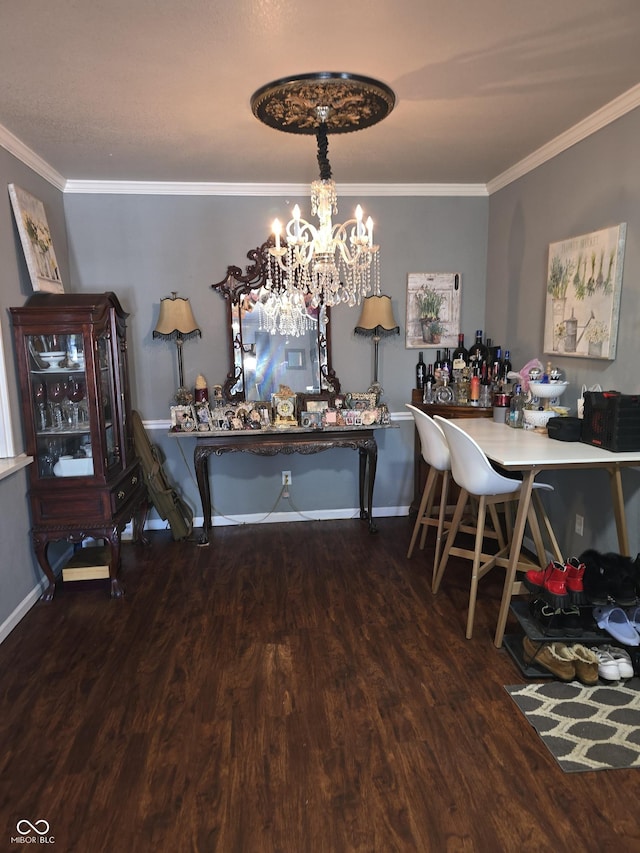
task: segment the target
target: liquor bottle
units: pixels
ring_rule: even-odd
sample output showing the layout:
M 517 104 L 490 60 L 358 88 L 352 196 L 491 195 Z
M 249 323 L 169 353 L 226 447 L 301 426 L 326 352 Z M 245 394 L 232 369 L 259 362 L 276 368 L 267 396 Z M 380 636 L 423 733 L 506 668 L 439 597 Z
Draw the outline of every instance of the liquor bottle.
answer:
M 419 354 L 419 358 L 418 362 L 416 366 L 416 388 L 419 390 L 423 390 L 426 376 L 426 366 L 423 359 L 423 354 L 422 350 Z
M 524 424 L 524 417 L 525 397 L 522 392 L 522 386 L 518 383 L 515 387 L 515 392 L 512 396 L 510 405 L 509 418 L 509 426 L 516 428 L 522 429 Z
M 491 375 L 491 380 L 496 390 L 501 384 L 502 362 L 502 351 L 500 346 L 496 346 L 494 352 L 493 360 L 490 373 Z
M 449 348 L 445 348 L 443 357 L 440 364 L 440 384 L 447 384 L 450 382 L 452 371 L 452 366 Z
M 489 365 L 486 362 L 481 365 L 479 404 L 482 407 L 490 407 L 492 404 L 492 384 Z
M 493 343 L 491 338 L 487 337 L 485 341 L 485 345 L 487 350 L 487 360 L 490 366 L 493 361 L 494 354 L 494 350 Z
M 433 365 L 429 364 L 428 366 L 423 389 L 423 403 L 434 403 L 434 395 L 436 386 L 436 382 L 433 370 Z
M 505 350 L 504 358 L 502 363 L 501 376 L 502 384 L 508 384 L 510 381 L 508 375 L 512 370 L 512 365 L 510 357 L 510 350 Z
M 460 378 L 464 369 L 468 365 L 469 355 L 467 350 L 464 346 L 464 334 L 461 332 L 458 336 L 458 344 L 452 355 L 452 378 L 456 381 Z
M 470 380 L 469 401 L 471 405 L 478 406 L 479 404 L 481 380 L 480 381 L 479 369 L 473 368 Z
M 433 365 L 433 371 L 435 378 L 436 384 L 441 384 L 441 362 L 442 358 L 440 348 L 436 352 L 436 358 Z
M 465 405 L 469 403 L 470 388 L 469 369 L 466 365 L 455 380 L 455 390 L 456 402 L 460 405 Z
M 469 349 L 469 366 L 473 368 L 477 367 L 479 369 L 482 363 L 487 361 L 488 355 L 488 351 L 482 340 L 482 330 L 477 330 L 475 341 Z

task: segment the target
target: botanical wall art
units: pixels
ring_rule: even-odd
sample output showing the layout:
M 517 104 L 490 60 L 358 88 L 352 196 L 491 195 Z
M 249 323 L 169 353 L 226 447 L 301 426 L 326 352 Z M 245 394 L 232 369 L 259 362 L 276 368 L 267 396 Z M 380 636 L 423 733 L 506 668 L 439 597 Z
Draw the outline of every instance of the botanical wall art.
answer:
M 544 352 L 569 356 L 614 360 L 616 349 L 626 230 L 626 222 L 612 227 L 555 243 L 550 244 L 546 288 L 546 305 L 544 335 Z
M 56 293 L 64 292 L 50 232 L 43 203 L 26 191 L 14 184 L 9 184 L 9 194 L 29 273 L 34 291 L 46 291 Z
M 453 347 L 457 345 L 460 326 L 461 277 L 459 273 L 408 273 L 406 320 L 406 348 Z

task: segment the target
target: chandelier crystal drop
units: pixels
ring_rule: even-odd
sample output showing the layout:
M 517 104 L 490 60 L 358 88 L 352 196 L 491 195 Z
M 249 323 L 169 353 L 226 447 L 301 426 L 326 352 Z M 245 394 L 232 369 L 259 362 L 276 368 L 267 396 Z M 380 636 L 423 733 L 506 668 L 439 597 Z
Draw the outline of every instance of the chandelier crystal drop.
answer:
M 265 124 L 288 133 L 313 133 L 316 137 L 320 178 L 311 184 L 311 215 L 318 218 L 318 226 L 302 218 L 298 204 L 292 209 L 293 216 L 283 229 L 278 219 L 273 222 L 274 244 L 269 250 L 273 268 L 280 272 L 285 289 L 291 298 L 290 309 L 312 306 L 358 305 L 369 292 L 380 293 L 379 246 L 373 242 L 373 222 L 370 216 L 364 223 L 362 208 L 358 205 L 353 219 L 334 224 L 331 217 L 338 213 L 336 188 L 328 158 L 328 134 L 354 131 L 376 124 L 394 108 L 395 96 L 391 89 L 378 81 L 349 74 L 320 73 L 298 76 L 268 84 L 253 94 L 251 104 L 255 116 Z M 303 301 L 293 299 L 294 294 L 301 294 Z
M 258 303 L 259 319 L 259 330 L 268 332 L 273 335 L 277 333 L 286 337 L 299 337 L 317 326 L 317 321 L 308 314 L 303 295 L 298 290 L 284 291 L 271 290 L 263 302 Z M 269 283 L 265 286 L 269 289 Z

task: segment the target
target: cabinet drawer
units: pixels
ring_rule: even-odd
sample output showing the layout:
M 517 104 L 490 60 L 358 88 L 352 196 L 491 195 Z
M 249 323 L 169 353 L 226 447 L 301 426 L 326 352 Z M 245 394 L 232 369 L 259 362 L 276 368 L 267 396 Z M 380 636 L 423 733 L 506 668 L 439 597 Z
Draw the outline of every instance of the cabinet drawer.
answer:
M 87 521 L 101 521 L 106 517 L 104 499 L 104 491 L 87 488 L 81 491 L 74 490 L 63 496 L 52 494 L 31 494 L 34 524 L 72 524 L 80 519 Z
M 142 481 L 140 468 L 137 466 L 123 478 L 111 492 L 111 504 L 114 511 L 118 510 L 129 502 L 129 501 L 141 487 Z

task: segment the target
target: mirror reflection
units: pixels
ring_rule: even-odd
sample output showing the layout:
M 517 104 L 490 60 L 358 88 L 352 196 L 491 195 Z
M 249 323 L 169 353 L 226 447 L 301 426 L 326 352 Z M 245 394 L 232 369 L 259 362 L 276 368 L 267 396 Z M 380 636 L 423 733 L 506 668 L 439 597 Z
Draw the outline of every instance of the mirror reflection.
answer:
M 322 390 L 321 369 L 327 365 L 326 352 L 326 310 L 307 306 L 299 334 L 284 333 L 273 327 L 275 297 L 264 287 L 245 295 L 239 303 L 231 306 L 231 324 L 234 343 L 234 363 L 239 380 L 233 388 L 236 392 L 242 389 L 246 400 L 269 400 L 282 383 L 297 392 L 318 393 Z
M 340 392 L 340 383 L 331 366 L 329 327 L 329 310 L 324 306 L 312 307 L 310 297 L 273 291 L 270 286 L 268 247 L 273 243 L 269 240 L 246 255 L 254 262 L 244 273 L 237 267 L 229 266 L 225 280 L 211 286 L 226 297 L 228 308 L 228 330 L 231 366 L 223 392 L 227 400 L 268 401 L 284 384 L 296 393 L 315 394 L 323 391 Z

